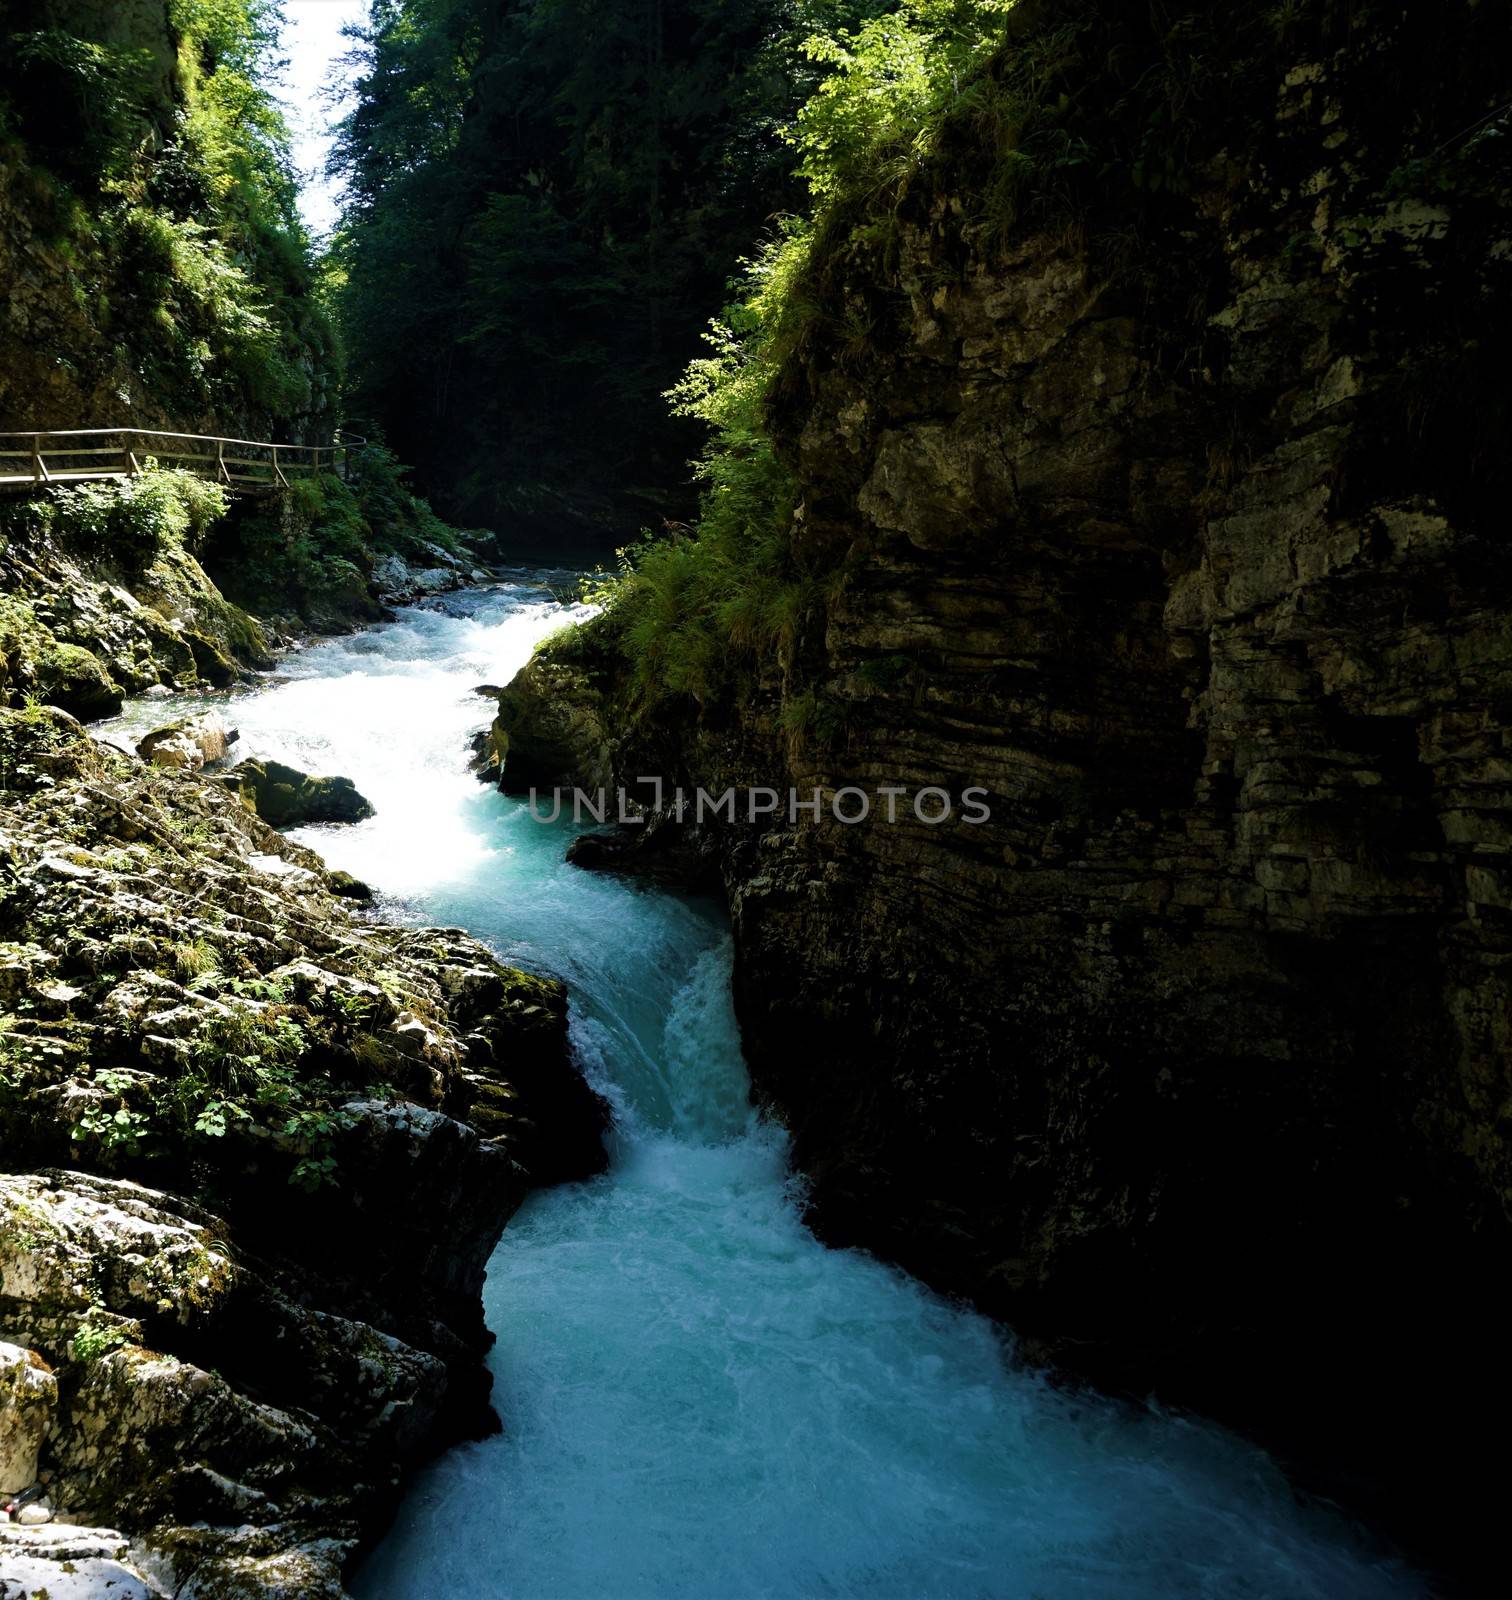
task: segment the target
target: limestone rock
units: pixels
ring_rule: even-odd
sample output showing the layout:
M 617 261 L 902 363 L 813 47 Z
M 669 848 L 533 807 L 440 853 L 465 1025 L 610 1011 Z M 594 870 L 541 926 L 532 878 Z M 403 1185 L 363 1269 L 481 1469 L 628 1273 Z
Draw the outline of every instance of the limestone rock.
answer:
M 33 1600 L 44 1594 L 51 1600 L 167 1600 L 169 1592 L 136 1563 L 151 1564 L 146 1552 L 136 1550 L 126 1536 L 114 1530 L 53 1524 L 44 1528 L 0 1527 L 0 1600 Z
M 357 1540 L 383 1525 L 402 1465 L 493 1427 L 480 1289 L 498 1235 L 531 1183 L 601 1170 L 604 1108 L 569 1060 L 563 986 L 511 970 L 458 930 L 402 928 L 365 920 L 331 888 L 321 859 L 275 832 L 217 778 L 167 772 L 98 743 L 61 711 L 0 711 L 0 855 L 8 939 L 0 956 L 0 1143 L 0 1337 L 63 1375 L 42 1459 L 49 1503 L 74 1524 L 65 1546 L 29 1546 L 24 1565 L 0 1544 L 0 1571 L 49 1589 L 68 1561 L 103 1593 L 157 1594 L 144 1572 L 179 1594 L 336 1596 Z M 186 1100 L 186 1065 L 227 1059 L 270 1065 L 271 1110 L 245 1077 Z M 30 1475 L 33 1430 L 12 1428 L 8 1412 L 0 1436 L 28 1458 L 9 1470 Z M 46 1540 L 56 1525 L 2 1531 Z
M 212 713 L 183 719 L 151 731 L 137 745 L 137 754 L 158 765 L 181 770 L 195 771 L 222 763 L 238 737 L 236 730 L 227 728 L 221 718 Z
M 523 794 L 533 788 L 548 792 L 571 773 L 571 782 L 590 792 L 611 786 L 614 768 L 614 743 L 605 713 L 603 674 L 610 670 L 595 657 L 564 643 L 555 650 L 539 652 L 499 695 L 499 709 L 479 760 L 500 771 L 500 787 L 510 794 Z
M 456 557 L 439 545 L 431 545 L 426 548 L 432 565 L 422 566 L 412 564 L 397 554 L 386 555 L 374 563 L 372 577 L 374 586 L 383 602 L 392 605 L 409 603 L 458 588 L 465 582 L 479 580 Z
M 410 597 L 410 568 L 399 555 L 391 554 L 374 561 L 372 572 L 372 582 L 381 599 L 392 604 Z
M 57 1383 L 49 1365 L 34 1351 L 0 1341 L 0 1495 L 19 1492 L 30 1487 L 37 1477 L 39 1451 L 50 1425 L 57 1398 Z

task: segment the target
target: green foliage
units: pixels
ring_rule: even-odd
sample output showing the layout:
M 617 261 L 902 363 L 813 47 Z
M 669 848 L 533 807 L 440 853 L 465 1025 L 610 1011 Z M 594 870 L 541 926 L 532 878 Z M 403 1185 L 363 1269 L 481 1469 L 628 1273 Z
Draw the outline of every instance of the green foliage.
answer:
M 102 6 L 97 38 L 54 27 L 20 31 L 0 70 L 1 187 L 10 179 L 74 302 L 74 323 L 58 334 L 58 347 L 30 351 L 40 367 L 71 371 L 77 362 L 114 360 L 121 383 L 146 390 L 160 407 L 186 424 L 216 412 L 267 421 L 313 417 L 329 406 L 336 373 L 334 342 L 296 206 L 296 186 L 283 119 L 269 88 L 279 20 L 277 0 L 170 0 L 165 17 L 144 6 L 107 29 Z M 27 398 L 24 371 L 15 373 L 15 394 L 0 375 L 0 405 L 20 412 Z M 25 8 L 46 19 L 49 8 L 32 4 Z
M 170 947 L 174 970 L 181 982 L 201 977 L 218 969 L 218 958 L 214 948 L 203 939 L 197 939 L 176 944 Z
M 787 533 L 794 493 L 791 476 L 774 454 L 763 416 L 769 324 L 789 256 L 787 242 L 776 244 L 747 269 L 741 298 L 705 336 L 712 353 L 695 361 L 670 396 L 678 413 L 699 419 L 711 429 L 712 443 L 696 469 L 702 486 L 702 512 L 695 538 L 680 529 L 660 538 L 649 537 L 621 552 L 621 577 L 598 590 L 597 599 L 608 604 L 617 635 L 632 663 L 640 704 L 647 709 L 665 697 L 685 695 L 702 704 L 720 695 L 733 670 L 755 659 L 790 664 L 817 593 L 792 556 Z
M 280 987 L 258 980 L 223 979 L 203 953 L 190 950 L 190 965 L 200 968 L 194 988 L 216 987 L 229 998 L 206 1016 L 178 1054 L 171 1069 L 160 1073 L 97 1069 L 93 1081 L 104 1097 L 75 1123 L 75 1137 L 91 1141 L 104 1153 L 136 1156 L 171 1150 L 193 1150 L 222 1142 L 233 1134 L 269 1139 L 294 1155 L 289 1182 L 308 1188 L 335 1181 L 334 1139 L 351 1121 L 336 1102 L 344 1091 L 312 1064 L 319 1058 L 314 1019 L 297 1017 Z M 339 1010 L 334 1023 L 338 1031 L 354 1026 L 350 1010 Z M 182 972 L 187 946 L 173 952 Z
M 81 548 L 144 565 L 169 544 L 198 549 L 211 527 L 225 515 L 229 502 L 225 489 L 184 469 L 155 469 L 149 464 L 145 472 L 118 482 L 78 485 L 49 491 L 43 513 L 53 534 Z
M 418 558 L 427 557 L 433 544 L 455 554 L 464 547 L 461 533 L 437 516 L 427 500 L 414 494 L 408 485 L 410 471 L 387 446 L 371 442 L 353 456 L 348 481 L 351 499 L 368 530 L 368 544 L 373 551 Z
M 130 1342 L 129 1337 L 120 1324 L 99 1306 L 94 1306 L 80 1323 L 75 1332 L 70 1345 L 70 1352 L 74 1361 L 83 1364 L 95 1361 Z
M 906 656 L 894 654 L 868 660 L 862 663 L 857 670 L 857 675 L 866 686 L 881 693 L 895 692 L 908 683 L 916 674 L 915 664 Z
M 170 546 L 198 550 L 210 529 L 225 515 L 229 500 L 221 486 L 181 469 L 158 469 L 149 461 L 142 472 L 122 480 L 53 487 L 38 496 L 12 502 L 0 509 L 0 540 L 46 537 L 137 570 L 143 568 Z
M 921 155 L 941 118 L 963 94 L 962 84 L 1002 41 L 1004 20 L 1017 0 L 905 0 L 894 12 L 870 19 L 852 32 L 814 33 L 803 43 L 807 56 L 831 69 L 784 135 L 801 156 L 797 170 L 820 204 L 881 184 L 897 163 L 877 160 L 889 148 L 905 159 Z
M 5 121 L 18 125 L 41 143 L 48 160 L 64 172 L 91 180 L 119 181 L 129 168 L 133 143 L 144 131 L 141 108 L 150 95 L 151 53 L 79 37 L 57 27 L 18 32 L 8 39 L 12 85 Z
M 150 1120 L 145 1114 L 121 1106 L 112 1110 L 93 1106 L 86 1110 L 75 1125 L 76 1135 L 83 1135 L 96 1142 L 103 1151 L 110 1153 L 120 1151 L 133 1155 L 139 1152 L 143 1141 L 148 1135 Z
M 342 270 L 337 296 L 352 357 L 355 413 L 372 417 L 432 486 L 449 485 L 443 507 L 480 521 L 549 517 L 559 535 L 564 507 L 620 527 L 688 507 L 673 489 L 698 441 L 695 428 L 665 412 L 658 399 L 697 350 L 697 335 L 735 262 L 767 218 L 802 199 L 778 132 L 826 68 L 803 53 L 802 42 L 816 30 L 849 26 L 891 6 L 888 0 L 536 0 L 378 0 L 359 46 L 359 101 L 343 128 L 338 161 L 353 203 L 336 246 Z
M 394 553 L 423 566 L 435 565 L 434 546 L 453 554 L 465 548 L 462 534 L 441 520 L 426 502 L 408 488 L 408 471 L 388 448 L 371 443 L 353 455 L 346 480 L 330 474 L 291 481 L 287 507 L 274 500 L 245 507 L 211 562 L 213 574 L 226 594 L 254 610 L 282 612 L 291 609 L 309 621 L 334 623 L 371 614 L 367 576 L 374 558 Z

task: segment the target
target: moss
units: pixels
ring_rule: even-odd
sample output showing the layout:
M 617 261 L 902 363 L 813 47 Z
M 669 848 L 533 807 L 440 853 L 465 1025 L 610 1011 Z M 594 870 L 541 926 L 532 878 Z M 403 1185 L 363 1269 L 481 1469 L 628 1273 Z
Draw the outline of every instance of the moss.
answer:
M 185 636 L 199 676 L 216 687 L 226 687 L 236 682 L 241 674 L 235 663 L 217 643 L 206 635 L 196 630 L 187 632 Z
M 239 660 L 260 667 L 270 665 L 272 660 L 266 635 L 262 626 L 257 619 L 239 607 L 227 601 L 223 603 L 219 614 L 225 641 L 230 654 Z

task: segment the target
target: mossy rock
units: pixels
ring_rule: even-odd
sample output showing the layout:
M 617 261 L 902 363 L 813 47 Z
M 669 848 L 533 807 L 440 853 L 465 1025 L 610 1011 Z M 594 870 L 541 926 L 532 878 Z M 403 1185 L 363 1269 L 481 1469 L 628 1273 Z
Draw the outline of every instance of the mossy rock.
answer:
M 35 664 L 35 691 L 45 702 L 58 706 L 85 721 L 116 715 L 122 707 L 125 694 L 95 655 L 82 647 L 55 641 Z
M 275 827 L 291 827 L 314 823 L 346 823 L 362 821 L 376 814 L 370 802 L 358 792 L 350 779 L 342 776 L 312 776 L 280 762 L 248 760 L 241 763 L 224 778 L 264 821 Z
M 0 789 L 26 793 L 63 779 L 94 776 L 99 767 L 98 749 L 73 716 L 53 706 L 37 705 L 21 709 L 0 709 Z
M 235 662 L 210 638 L 200 632 L 190 632 L 186 636 L 198 676 L 217 687 L 226 687 L 238 681 L 242 674 Z
M 86 721 L 115 714 L 121 707 L 125 693 L 98 657 L 84 647 L 58 639 L 36 614 L 30 602 L 17 596 L 0 596 L 0 695 L 14 702 L 27 697 L 55 705 Z

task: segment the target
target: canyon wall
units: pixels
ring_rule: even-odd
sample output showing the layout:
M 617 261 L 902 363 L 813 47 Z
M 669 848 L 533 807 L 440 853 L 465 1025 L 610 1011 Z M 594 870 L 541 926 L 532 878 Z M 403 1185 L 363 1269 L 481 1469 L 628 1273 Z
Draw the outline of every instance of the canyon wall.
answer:
M 816 250 L 817 321 L 781 371 L 770 404 L 776 440 L 799 485 L 792 547 L 826 582 L 826 607 L 788 662 L 762 662 L 730 700 L 638 718 L 614 616 L 546 650 L 504 694 L 493 743 L 508 784 L 662 772 L 669 784 L 986 789 L 992 817 L 980 825 L 796 820 L 700 824 L 668 818 L 584 854 L 688 868 L 725 884 L 737 932 L 737 1000 L 757 1094 L 790 1128 L 822 1236 L 874 1249 L 1014 1324 L 1026 1350 L 1112 1387 L 1194 1403 L 1275 1443 L 1305 1482 L 1376 1512 L 1429 1559 L 1471 1566 L 1492 1525 L 1489 1491 L 1454 1446 L 1470 1411 L 1495 1432 L 1509 1421 L 1497 1287 L 1508 1266 L 1508 963 L 1512 958 L 1512 568 L 1505 537 L 1512 212 L 1506 172 L 1507 20 L 1486 6 L 1301 10 L 1303 24 L 1225 49 L 1217 10 L 1186 7 L 1211 32 L 1218 66 L 1184 104 L 1179 170 L 1129 116 L 1153 115 L 1118 75 L 1152 49 L 1152 23 L 1107 5 L 1024 4 L 1008 51 L 1038 50 L 1090 129 L 1113 129 L 1150 167 L 1097 178 L 1099 198 L 1051 200 L 1005 231 L 984 214 L 994 173 L 969 122 L 947 129 L 896 205 Z
M 4 317 L 5 360 L 0 365 L 0 430 L 136 427 L 287 441 L 329 439 L 339 372 L 333 332 L 315 290 L 315 269 L 298 215 L 284 129 L 261 75 L 276 50 L 263 9 L 244 0 L 212 5 L 164 0 L 8 0 L 0 25 L 0 313 Z

